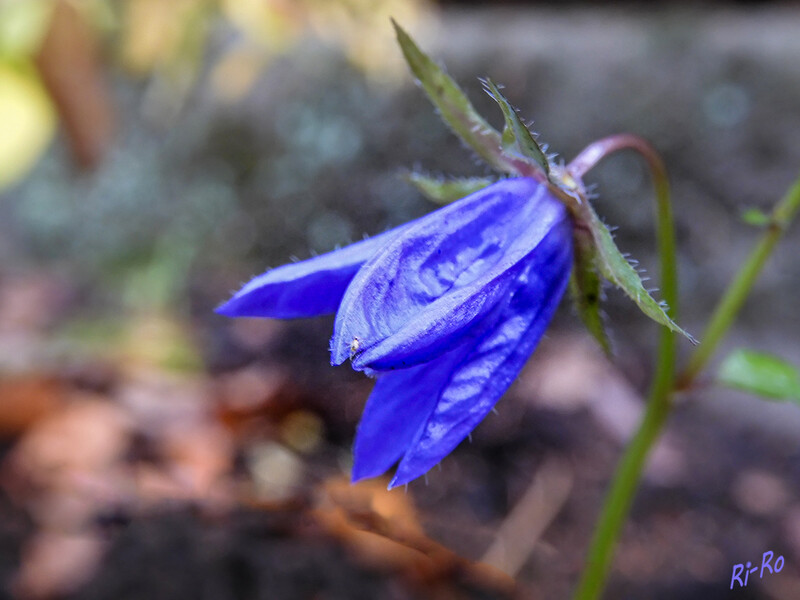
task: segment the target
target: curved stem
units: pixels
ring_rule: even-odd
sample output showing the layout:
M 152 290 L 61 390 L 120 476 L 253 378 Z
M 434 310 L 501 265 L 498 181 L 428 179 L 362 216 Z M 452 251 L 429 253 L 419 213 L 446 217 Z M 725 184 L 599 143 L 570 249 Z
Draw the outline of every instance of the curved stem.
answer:
M 714 311 L 707 327 L 701 338 L 702 341 L 691 356 L 686 367 L 678 379 L 678 389 L 689 387 L 708 362 L 735 319 L 764 265 L 777 243 L 800 208 L 800 177 L 788 191 L 773 210 L 767 229 L 723 295 Z
M 574 596 L 575 600 L 591 600 L 599 597 L 603 590 L 618 539 L 636 491 L 647 456 L 662 430 L 671 409 L 671 395 L 673 387 L 676 345 L 675 333 L 665 327 L 661 327 L 656 368 L 644 416 L 638 430 L 625 451 L 616 470 L 591 542 L 586 565 Z M 579 179 L 601 159 L 618 150 L 634 149 L 644 157 L 650 169 L 655 189 L 658 249 L 659 253 L 663 296 L 668 305 L 668 314 L 675 321 L 677 314 L 678 290 L 674 227 L 667 174 L 663 162 L 653 148 L 642 139 L 627 133 L 602 139 L 590 145 L 577 156 L 567 168 L 570 174 Z
M 585 569 L 574 597 L 578 600 L 594 600 L 602 593 L 619 534 L 628 512 L 649 452 L 661 433 L 671 409 L 673 392 L 690 384 L 706 365 L 737 315 L 766 261 L 792 220 L 800 210 L 800 177 L 793 185 L 772 212 L 770 225 L 720 300 L 702 339 L 676 383 L 673 378 L 675 339 L 663 326 L 659 348 L 659 359 L 653 384 L 648 399 L 646 411 L 638 430 L 622 456 L 606 498 L 590 548 Z M 601 159 L 613 151 L 625 148 L 636 148 L 648 159 L 656 187 L 659 242 L 665 296 L 671 308 L 670 314 L 674 319 L 677 295 L 673 228 L 666 177 L 662 163 L 646 143 L 631 136 L 615 136 L 593 144 L 583 151 L 567 169 L 576 177 L 580 177 Z
M 613 153 L 621 150 L 630 149 L 637 151 L 645 160 L 650 170 L 655 190 L 658 249 L 661 261 L 662 294 L 670 310 L 670 316 L 675 320 L 678 300 L 678 289 L 674 227 L 670 197 L 669 183 L 665 166 L 657 152 L 646 140 L 631 134 L 620 134 L 601 139 L 591 144 L 578 154 L 567 167 L 567 171 L 574 177 L 579 180 L 601 160 Z

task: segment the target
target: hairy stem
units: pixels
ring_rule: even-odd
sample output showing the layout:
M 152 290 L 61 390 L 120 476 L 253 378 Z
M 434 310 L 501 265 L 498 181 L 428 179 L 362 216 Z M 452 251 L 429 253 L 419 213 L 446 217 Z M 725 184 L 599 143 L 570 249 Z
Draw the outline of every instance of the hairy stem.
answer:
M 701 342 L 691 356 L 686 367 L 678 379 L 678 388 L 688 388 L 694 380 L 707 364 L 735 319 L 769 256 L 800 208 L 800 177 L 773 209 L 768 227 L 741 268 L 721 298 L 714 311 L 707 327 L 701 338 Z
M 637 431 L 620 460 L 604 503 L 590 546 L 585 567 L 574 596 L 575 600 L 589 600 L 598 598 L 603 591 L 621 529 L 626 519 L 648 455 L 663 428 L 671 409 L 671 397 L 674 381 L 676 334 L 665 327 L 661 327 L 656 368 L 644 416 Z M 655 151 L 647 142 L 633 135 L 624 134 L 602 139 L 592 144 L 579 154 L 568 167 L 568 172 L 579 179 L 601 159 L 618 150 L 633 149 L 644 157 L 650 169 L 655 189 L 657 233 L 663 296 L 668 305 L 668 314 L 674 321 L 677 317 L 678 287 L 674 227 L 667 174 L 663 162 Z

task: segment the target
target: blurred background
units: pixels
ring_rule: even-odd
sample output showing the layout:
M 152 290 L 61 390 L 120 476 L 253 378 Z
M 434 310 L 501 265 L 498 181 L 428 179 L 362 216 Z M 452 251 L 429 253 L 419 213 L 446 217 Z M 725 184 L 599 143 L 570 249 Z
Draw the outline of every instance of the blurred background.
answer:
M 403 64 L 388 18 L 392 16 L 453 73 L 489 121 L 500 126 L 501 114 L 479 87 L 478 75 L 506 84 L 506 94 L 565 161 L 596 138 L 619 132 L 639 133 L 663 153 L 672 179 L 680 249 L 683 325 L 697 336 L 719 294 L 760 232 L 740 219 L 747 208 L 769 209 L 798 174 L 800 163 L 800 7 L 792 3 L 547 3 L 403 0 L 0 0 L 0 598 L 276 598 L 565 598 L 573 588 L 614 462 L 636 425 L 651 372 L 656 328 L 616 291 L 608 290 L 607 310 L 618 357 L 609 363 L 587 337 L 567 302 L 520 379 L 472 436 L 424 480 L 388 493 L 385 479 L 349 486 L 350 445 L 371 381 L 344 368 L 330 368 L 327 354 L 332 318 L 292 322 L 222 319 L 211 311 L 243 282 L 262 270 L 382 231 L 433 209 L 401 177 L 411 168 L 453 175 L 487 174 L 441 123 Z M 706 381 L 685 396 L 649 466 L 614 563 L 608 598 L 800 598 L 800 410 L 713 388 Z M 794 227 L 771 260 L 727 345 L 773 352 L 800 365 L 798 227 Z M 597 210 L 617 231 L 618 244 L 654 271 L 652 189 L 641 159 L 622 153 L 607 160 L 587 177 L 598 193 Z M 786 559 L 783 571 L 730 592 L 731 568 L 771 550 Z

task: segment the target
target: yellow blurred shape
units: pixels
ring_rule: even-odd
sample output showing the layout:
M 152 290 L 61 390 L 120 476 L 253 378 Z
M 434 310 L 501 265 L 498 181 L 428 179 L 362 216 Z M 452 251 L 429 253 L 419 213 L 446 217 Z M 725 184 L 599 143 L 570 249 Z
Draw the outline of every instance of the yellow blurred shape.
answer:
M 291 413 L 284 419 L 281 425 L 281 435 L 286 444 L 298 451 L 302 453 L 311 453 L 321 444 L 324 433 L 324 424 L 318 416 L 308 411 L 299 410 Z
M 12 184 L 24 176 L 44 151 L 54 135 L 56 120 L 54 109 L 44 88 L 32 68 L 15 68 L 0 61 L 0 189 Z
M 194 342 L 186 325 L 178 320 L 165 315 L 153 313 L 144 313 L 131 318 L 126 324 L 126 328 L 121 341 L 120 359 L 131 369 L 156 367 L 159 369 L 180 372 L 196 372 L 202 365 Z
M 373 78 L 387 82 L 394 82 L 397 78 L 406 76 L 406 67 L 396 43 L 390 19 L 394 19 L 405 27 L 413 27 L 431 15 L 430 3 L 424 0 L 339 0 L 335 2 L 328 0 L 304 0 L 309 9 L 311 26 L 320 37 L 342 47 L 350 62 Z
M 226 53 L 214 67 L 212 74 L 212 81 L 214 90 L 220 99 L 227 102 L 234 102 L 245 97 L 258 79 L 267 61 L 261 53 L 242 48 L 238 48 Z
M 279 501 L 288 499 L 296 493 L 302 481 L 303 475 L 303 464 L 300 458 L 294 453 L 280 444 L 273 442 L 264 442 L 248 449 L 247 456 L 247 463 L 252 476 L 256 495 L 261 501 Z
M 124 33 L 121 48 L 121 58 L 124 65 L 135 73 L 146 74 L 158 67 L 171 62 L 175 59 L 186 34 L 185 27 L 194 25 L 192 18 L 195 12 L 201 8 L 199 0 L 129 0 L 125 3 L 124 24 Z
M 390 21 L 391 16 L 406 26 L 413 26 L 431 15 L 430 3 L 426 0 L 220 0 L 223 14 L 269 57 L 287 53 L 312 35 L 343 51 L 351 63 L 374 79 L 391 82 L 407 72 L 397 47 Z
M 50 0 L 0 0 L 0 56 L 30 56 L 35 52 L 47 28 L 54 3 Z
M 270 53 L 279 53 L 292 45 L 296 38 L 303 30 L 303 2 L 295 0 L 221 0 L 222 10 L 226 17 L 234 23 Z

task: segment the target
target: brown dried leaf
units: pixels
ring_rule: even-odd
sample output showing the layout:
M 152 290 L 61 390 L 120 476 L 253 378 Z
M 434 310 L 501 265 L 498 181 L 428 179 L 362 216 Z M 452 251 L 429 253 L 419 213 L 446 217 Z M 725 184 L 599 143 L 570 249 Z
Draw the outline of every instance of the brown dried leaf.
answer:
M 107 402 L 91 398 L 75 399 L 62 410 L 38 422 L 18 443 L 9 459 L 12 470 L 38 489 L 73 488 L 76 480 L 102 473 L 113 467 L 123 456 L 129 445 L 131 424 L 126 414 L 118 407 Z
M 0 379 L 0 436 L 15 436 L 23 433 L 43 419 L 51 415 L 64 405 L 65 397 L 65 390 L 62 384 L 57 378 L 43 375 L 21 375 Z
M 85 22 L 73 4 L 64 0 L 58 0 L 52 18 L 50 28 L 44 39 L 37 58 L 37 64 L 46 87 L 54 101 L 62 120 L 76 160 L 81 167 L 89 169 L 97 165 L 105 153 L 112 139 L 115 122 L 110 95 L 104 78 L 94 33 Z
M 90 579 L 100 562 L 103 552 L 103 544 L 98 536 L 84 533 L 73 534 L 69 533 L 41 532 L 27 542 L 22 554 L 22 563 L 15 582 L 16 593 L 20 598 L 37 599 L 51 598 L 71 592 Z

